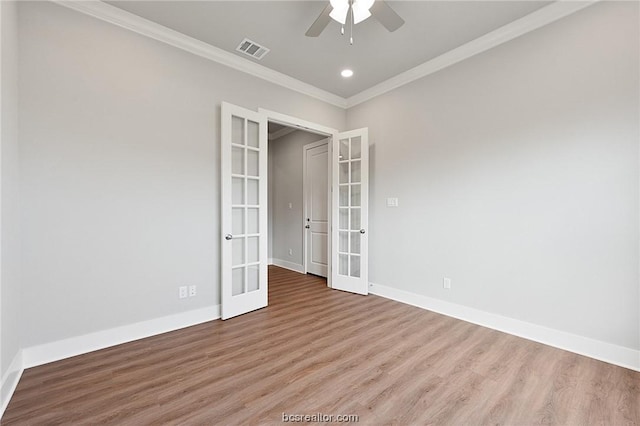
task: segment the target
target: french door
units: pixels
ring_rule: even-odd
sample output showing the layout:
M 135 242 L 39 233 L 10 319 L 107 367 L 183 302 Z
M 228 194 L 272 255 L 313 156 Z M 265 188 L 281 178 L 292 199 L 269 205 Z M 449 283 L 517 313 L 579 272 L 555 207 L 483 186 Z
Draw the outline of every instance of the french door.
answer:
M 221 318 L 226 319 L 265 307 L 268 303 L 267 240 L 268 231 L 267 224 L 267 119 L 266 115 L 223 102 L 221 120 Z M 331 204 L 330 282 L 332 288 L 361 294 L 368 294 L 368 132 L 366 128 L 342 133 L 334 133 L 331 142 L 330 159 Z
M 267 130 L 266 118 L 258 113 L 226 103 L 222 103 L 221 132 L 221 224 L 222 235 L 221 278 L 221 318 L 226 319 L 267 306 Z
M 368 181 L 368 129 L 365 128 L 337 134 L 333 137 L 332 146 L 332 223 L 331 254 L 332 258 L 331 277 L 331 284 L 332 288 L 360 294 L 368 294 Z

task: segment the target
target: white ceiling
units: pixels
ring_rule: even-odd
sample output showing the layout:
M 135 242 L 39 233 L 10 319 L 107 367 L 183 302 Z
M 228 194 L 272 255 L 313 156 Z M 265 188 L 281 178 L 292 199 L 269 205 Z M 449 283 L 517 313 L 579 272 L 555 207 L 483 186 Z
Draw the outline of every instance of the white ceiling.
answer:
M 304 34 L 326 5 L 325 1 L 109 1 L 110 4 L 167 27 L 342 97 L 349 97 L 535 11 L 551 2 L 527 1 L 389 1 L 390 5 L 407 23 L 391 34 L 372 17 L 354 27 L 354 46 L 349 45 L 348 38 L 340 35 L 340 25 L 332 21 L 319 38 L 305 38 Z M 272 50 L 259 62 L 234 50 L 245 37 Z M 340 77 L 340 71 L 347 67 L 353 69 L 355 75 L 349 79 Z

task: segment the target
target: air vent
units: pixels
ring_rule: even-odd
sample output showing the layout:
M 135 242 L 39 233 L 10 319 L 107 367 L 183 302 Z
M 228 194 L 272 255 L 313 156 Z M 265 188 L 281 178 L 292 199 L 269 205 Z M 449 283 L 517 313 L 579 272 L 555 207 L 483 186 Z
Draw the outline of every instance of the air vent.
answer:
M 254 58 L 259 60 L 263 58 L 263 57 L 271 50 L 254 42 L 246 38 L 245 38 L 236 49 L 236 50 Z

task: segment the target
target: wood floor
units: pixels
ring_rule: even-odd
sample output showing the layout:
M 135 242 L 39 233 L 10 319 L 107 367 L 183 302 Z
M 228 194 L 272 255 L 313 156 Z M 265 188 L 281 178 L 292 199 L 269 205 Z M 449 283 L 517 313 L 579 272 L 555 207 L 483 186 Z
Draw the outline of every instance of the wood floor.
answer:
M 165 424 L 210 425 L 281 424 L 284 414 L 358 415 L 360 424 L 437 425 L 640 425 L 640 373 L 614 366 L 375 296 L 360 296 L 327 289 L 324 280 L 274 267 L 270 269 L 269 307 L 224 322 L 219 320 L 26 370 L 2 420 L 2 425 L 107 424 L 130 425 Z

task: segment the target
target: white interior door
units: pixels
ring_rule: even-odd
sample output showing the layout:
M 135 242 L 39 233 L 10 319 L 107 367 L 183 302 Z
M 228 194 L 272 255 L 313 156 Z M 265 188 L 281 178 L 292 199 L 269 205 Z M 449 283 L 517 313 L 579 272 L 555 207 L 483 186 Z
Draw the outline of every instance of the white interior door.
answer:
M 226 319 L 267 306 L 268 289 L 267 284 L 267 121 L 261 114 L 223 102 L 221 122 L 221 223 L 222 236 L 221 258 L 221 318 Z
M 328 173 L 329 168 L 328 149 L 328 142 L 327 140 L 305 146 L 304 169 L 304 194 L 305 225 L 306 258 L 306 272 L 327 278 L 328 262 L 328 224 L 329 220 Z
M 332 142 L 332 230 L 331 237 L 332 251 L 331 284 L 332 288 L 361 294 L 368 294 L 368 151 L 368 128 L 336 134 Z

